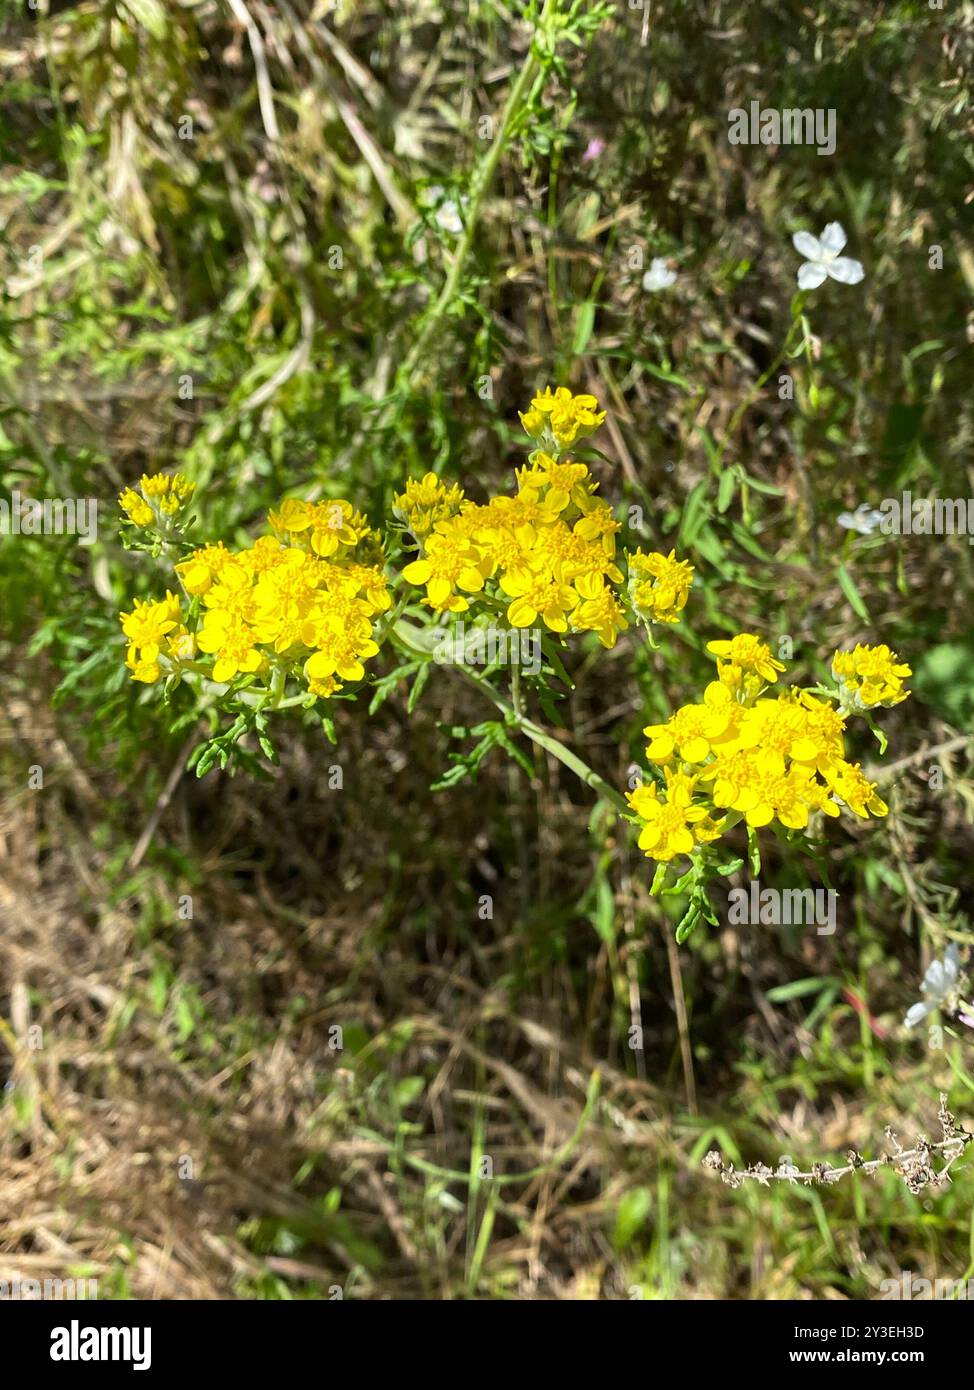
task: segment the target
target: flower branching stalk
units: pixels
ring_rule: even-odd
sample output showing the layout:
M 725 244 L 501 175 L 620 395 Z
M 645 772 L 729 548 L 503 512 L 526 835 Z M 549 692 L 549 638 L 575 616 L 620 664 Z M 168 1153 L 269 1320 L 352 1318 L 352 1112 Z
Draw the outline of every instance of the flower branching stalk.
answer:
M 739 1172 L 716 1151 L 710 1151 L 702 1161 L 704 1166 L 718 1173 L 724 1183 L 733 1188 L 740 1188 L 749 1180 L 768 1187 L 776 1180 L 806 1186 L 835 1184 L 854 1172 L 872 1175 L 885 1168 L 894 1170 L 914 1196 L 928 1187 L 943 1186 L 951 1182 L 950 1170 L 974 1140 L 974 1134 L 959 1125 L 947 1105 L 947 1095 L 941 1092 L 938 1116 L 943 1138 L 933 1144 L 920 1135 L 910 1149 L 902 1148 L 893 1130 L 887 1126 L 885 1134 L 892 1151 L 873 1159 L 865 1159 L 857 1150 L 848 1150 L 846 1164 L 835 1165 L 820 1162 L 803 1171 L 788 1160 L 782 1160 L 775 1169 L 764 1163 L 756 1163 Z
M 525 716 L 513 700 L 509 701 L 487 678 L 468 666 L 451 667 L 484 695 L 503 716 L 507 727 L 522 735 L 563 764 L 585 785 L 592 789 L 621 815 L 628 816 L 629 807 L 623 795 L 595 771 L 575 752 L 553 734 Z M 391 637 L 404 653 L 426 662 L 433 662 L 429 629 L 422 629 L 405 620 L 400 620 L 394 626 Z

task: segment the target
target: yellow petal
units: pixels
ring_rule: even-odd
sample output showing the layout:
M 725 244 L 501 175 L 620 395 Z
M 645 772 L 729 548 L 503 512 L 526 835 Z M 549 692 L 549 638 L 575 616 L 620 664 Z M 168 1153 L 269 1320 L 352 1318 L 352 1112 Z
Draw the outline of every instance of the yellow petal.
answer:
M 425 559 L 419 559 L 412 562 L 401 571 L 403 576 L 410 584 L 421 585 L 426 583 L 432 572 L 432 567 L 429 561 Z
M 657 825 L 650 823 L 645 825 L 638 839 L 638 844 L 640 849 L 647 850 L 654 848 L 659 841 L 660 837 L 660 831 Z
M 508 609 L 507 616 L 512 626 L 520 628 L 527 627 L 534 623 L 538 615 L 536 611 L 525 598 L 515 598 Z
M 516 599 L 522 596 L 530 586 L 531 581 L 528 573 L 511 570 L 504 573 L 499 580 L 501 590 L 509 597 Z
M 674 740 L 669 733 L 664 733 L 652 739 L 647 748 L 647 756 L 653 761 L 665 761 L 670 758 L 674 750 Z
M 323 679 L 333 674 L 335 669 L 335 661 L 333 657 L 324 651 L 316 651 L 309 658 L 305 665 L 305 673 L 308 678 L 318 680 Z
M 702 762 L 707 756 L 709 752 L 709 745 L 705 739 L 698 737 L 693 737 L 680 744 L 680 755 L 687 762 Z
M 598 598 L 602 593 L 605 587 L 602 576 L 598 574 L 580 575 L 574 582 L 575 588 L 583 599 L 590 600 Z
M 449 580 L 441 576 L 435 576 L 428 581 L 427 591 L 430 602 L 437 606 L 446 602 L 450 597 L 452 590 L 452 586 Z
M 478 569 L 473 566 L 466 566 L 460 573 L 458 577 L 458 587 L 470 592 L 478 592 L 484 588 L 484 578 Z

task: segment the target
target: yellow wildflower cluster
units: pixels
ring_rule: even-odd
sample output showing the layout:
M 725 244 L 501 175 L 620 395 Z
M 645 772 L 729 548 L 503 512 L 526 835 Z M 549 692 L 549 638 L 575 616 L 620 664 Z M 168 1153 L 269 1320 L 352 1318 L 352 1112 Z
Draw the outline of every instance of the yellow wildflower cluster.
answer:
M 315 503 L 290 498 L 283 503 L 277 512 L 271 511 L 268 516 L 269 525 L 276 535 L 289 545 L 298 547 L 307 553 L 336 561 L 347 557 L 359 546 L 372 557 L 381 556 L 381 543 L 377 532 L 370 526 L 366 517 L 355 510 L 349 502 L 339 499 Z
M 394 513 L 418 541 L 423 541 L 430 533 L 437 522 L 451 517 L 458 509 L 464 498 L 463 490 L 457 484 L 447 487 L 433 472 L 427 472 L 421 480 L 407 480 L 405 491 L 394 499 Z
M 592 434 L 604 422 L 606 411 L 598 411 L 598 402 L 594 396 L 586 394 L 573 395 L 567 388 L 559 387 L 553 391 L 549 387 L 533 398 L 528 412 L 520 414 L 522 425 L 530 437 L 556 453 L 564 450 Z
M 472 595 L 488 606 L 503 607 L 510 626 L 523 629 L 540 621 L 554 633 L 593 631 L 608 648 L 629 625 L 617 588 L 625 580 L 616 558 L 616 539 L 620 526 L 608 504 L 596 495 L 597 486 L 586 465 L 565 455 L 564 450 L 592 433 L 605 418 L 594 397 L 557 389 L 536 395 L 522 421 L 530 437 L 544 445 L 530 454 L 527 466 L 516 470 L 516 495 L 491 497 L 485 505 L 466 500 L 459 487 L 448 488 L 432 474 L 410 482 L 395 502 L 397 513 L 416 539 L 421 553 L 402 570 L 407 582 L 426 588 L 425 603 L 437 613 L 461 614 L 469 610 Z M 685 603 L 692 573 L 690 565 L 659 555 L 638 554 L 628 560 L 645 566 L 645 612 L 657 613 L 656 621 L 674 622 Z
M 764 693 L 783 668 L 765 643 L 752 634 L 740 634 L 732 639 L 707 644 L 718 663 L 718 679 L 708 684 L 701 702 L 681 707 L 667 722 L 646 727 L 648 758 L 663 769 L 664 786 L 640 786 L 627 797 L 641 825 L 639 845 L 649 857 L 665 863 L 712 840 L 743 818 L 754 829 L 777 820 L 787 829 L 806 829 L 813 811 L 837 818 L 843 806 L 858 817 L 885 816 L 888 809 L 858 765 L 846 760 L 843 734 L 846 722 L 839 694 L 826 699 L 792 686 L 773 696 Z M 832 669 L 845 669 L 844 657 L 855 657 L 859 671 L 891 661 L 894 669 L 904 672 L 887 648 L 861 648 L 854 653 L 837 653 Z
M 640 621 L 674 623 L 686 603 L 693 569 L 674 555 L 636 553 L 629 557 L 629 590 L 617 554 L 618 523 L 586 466 L 564 451 L 589 435 L 605 420 L 595 398 L 559 388 L 537 394 L 523 418 L 530 437 L 541 444 L 515 472 L 516 492 L 476 503 L 432 473 L 408 482 L 393 503 L 397 520 L 411 536 L 419 553 L 401 571 L 406 583 L 425 589 L 424 602 L 437 616 L 467 613 L 473 598 L 518 630 L 540 623 L 555 634 L 592 631 L 607 648 L 630 626 L 622 596 L 626 593 Z M 372 619 L 390 607 L 381 541 L 364 516 L 343 499 L 315 502 L 290 498 L 269 515 L 270 534 L 237 553 L 218 543 L 197 548 L 176 564 L 175 573 L 190 604 L 185 615 L 174 596 L 159 604 L 138 603 L 122 617 L 133 678 L 150 684 L 193 663 L 193 668 L 224 684 L 244 675 L 286 680 L 300 666 L 311 693 L 325 697 L 339 691 L 341 681 L 361 679 L 364 661 L 377 652 Z M 177 516 L 192 494 L 192 485 L 179 475 L 142 478 L 139 493 L 127 488 L 120 500 L 126 513 L 137 525 L 152 526 Z
M 409 589 L 381 627 L 376 620 L 392 608 L 381 537 L 349 501 L 288 499 L 268 515 L 268 532 L 238 551 L 216 542 L 191 549 L 181 537 L 193 485 L 179 474 L 144 476 L 118 500 L 134 525 L 162 533 L 133 546 L 181 553 L 173 569 L 183 596 L 168 590 L 163 600 L 136 600 L 120 617 L 132 680 L 147 684 L 192 673 L 224 687 L 244 678 L 230 699 L 253 709 L 202 752 L 196 766 L 201 776 L 217 757 L 225 767 L 232 738 L 241 727 L 261 729 L 266 709 L 330 698 L 361 679 L 383 636 L 410 653 L 410 665 L 392 672 L 388 686 L 411 668 L 423 672 L 412 690 L 421 691 L 429 645 L 410 638 Z M 631 624 L 677 624 L 687 604 L 695 570 L 675 553 L 616 552 L 620 526 L 585 462 L 571 456 L 606 418 L 595 397 L 557 388 L 538 393 L 520 418 L 533 447 L 524 466 L 514 470 L 514 491 L 476 502 L 432 472 L 408 481 L 394 500 L 395 527 L 415 548 L 400 577 L 419 590 L 437 628 L 476 605 L 475 628 L 488 616 L 516 630 L 542 623 L 553 634 L 593 632 L 608 649 Z M 691 868 L 671 889 L 689 893 L 690 908 L 677 934 L 689 932 L 701 914 L 715 921 L 706 897 L 706 879 L 735 870 L 705 848 L 743 820 L 751 832 L 775 822 L 789 831 L 805 831 L 813 815 L 883 817 L 888 809 L 862 768 L 845 755 L 846 718 L 905 700 L 910 670 L 889 647 L 860 645 L 832 657 L 834 689 L 776 686 L 784 667 L 761 637 L 745 632 L 706 644 L 717 669 L 700 700 L 645 728 L 654 777 L 627 794 L 642 851 L 660 864 L 653 891 L 665 891 L 666 865 L 679 856 L 691 856 Z M 583 776 L 584 764 L 520 714 L 516 667 L 510 708 L 496 697 L 511 723 Z M 621 811 L 626 803 L 602 783 L 602 790 Z
M 171 521 L 181 512 L 191 499 L 195 486 L 181 473 L 170 475 L 160 473 L 153 475 L 142 475 L 138 491 L 131 488 L 125 488 L 119 497 L 119 502 L 129 519 L 138 527 L 145 528 L 156 525 L 160 519 Z
M 439 520 L 423 543 L 421 556 L 402 570 L 407 582 L 426 587 L 426 603 L 437 612 L 462 613 L 471 606 L 467 594 L 483 594 L 489 581 L 497 581 L 490 596 L 506 604 L 507 621 L 515 628 L 529 627 L 540 619 L 554 633 L 594 630 L 608 648 L 629 625 L 612 586 L 624 578 L 615 561 L 617 523 L 608 505 L 593 496 L 595 486 L 585 465 L 558 460 L 540 451 L 532 454 L 529 467 L 517 471 L 518 494 L 491 498 L 486 505 L 463 501 L 455 515 Z
M 841 703 L 848 711 L 860 711 L 877 707 L 890 707 L 903 701 L 910 693 L 903 688 L 903 679 L 913 674 L 911 668 L 900 661 L 895 652 L 885 645 L 871 647 L 859 644 L 850 652 L 836 652 L 832 664 L 832 673 L 839 685 Z
M 758 695 L 763 688 L 777 680 L 777 673 L 785 669 L 784 664 L 771 656 L 770 649 L 753 634 L 742 633 L 729 640 L 717 640 L 707 643 L 707 651 L 718 658 L 718 679 L 736 696 L 752 699 Z
M 191 659 L 195 653 L 195 639 L 182 622 L 181 606 L 178 596 L 167 591 L 165 599 L 160 601 L 134 601 L 132 612 L 120 614 L 123 632 L 128 641 L 126 663 L 132 674 L 132 679 L 146 683 L 154 683 L 162 677 L 164 661 L 168 669 L 173 669 L 183 660 Z
M 634 610 L 643 622 L 672 624 L 679 622 L 679 615 L 686 604 L 692 581 L 693 569 L 688 562 L 677 560 L 673 550 L 666 556 L 659 553 L 644 554 L 640 549 L 627 555 L 629 600 Z
M 234 552 L 220 544 L 201 546 L 174 567 L 189 601 L 194 624 L 189 631 L 181 618 L 179 600 L 171 593 L 163 603 L 135 603 L 132 613 L 122 615 L 123 630 L 131 642 L 128 664 L 135 679 L 151 683 L 201 654 L 211 665 L 196 660 L 193 665 L 217 683 L 227 683 L 242 675 L 276 676 L 281 686 L 289 676 L 303 676 L 310 693 L 325 698 L 341 690 L 341 682 L 361 680 L 365 661 L 379 651 L 373 636 L 373 619 L 390 607 L 379 539 L 364 517 L 343 499 L 316 503 L 288 500 L 268 516 L 272 534 L 257 539 L 250 547 Z
M 655 783 L 640 786 L 628 794 L 628 799 L 641 823 L 638 845 L 650 857 L 666 863 L 679 854 L 690 854 L 696 846 L 718 838 L 722 830 L 721 823 L 715 822 L 706 805 L 699 801 L 694 802 L 696 779 L 679 771 L 667 769 L 665 773 L 665 795 L 661 796 Z

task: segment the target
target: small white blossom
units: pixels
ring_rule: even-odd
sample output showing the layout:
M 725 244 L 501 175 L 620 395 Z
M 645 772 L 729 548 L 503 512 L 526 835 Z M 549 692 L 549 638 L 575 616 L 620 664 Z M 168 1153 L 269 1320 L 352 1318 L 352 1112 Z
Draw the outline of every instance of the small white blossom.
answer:
M 652 260 L 650 269 L 646 271 L 642 283 L 643 289 L 650 293 L 671 287 L 677 278 L 676 272 L 668 268 L 665 258 L 657 257 Z
M 841 512 L 837 519 L 839 525 L 846 529 L 855 531 L 862 535 L 870 535 L 876 530 L 883 518 L 883 513 L 866 503 L 861 503 L 854 512 Z
M 440 229 L 450 234 L 459 235 L 463 229 L 463 224 L 457 204 L 452 200 L 446 200 L 436 212 L 435 219 Z
M 904 1027 L 911 1028 L 949 1001 L 957 988 L 959 976 L 959 949 L 956 943 L 951 942 L 942 960 L 934 960 L 927 969 L 921 987 L 921 993 L 927 996 L 925 1000 L 914 1004 L 909 1010 L 904 1021 Z
M 806 258 L 806 263 L 799 268 L 797 275 L 799 287 L 803 290 L 815 289 L 829 277 L 843 284 L 858 284 L 864 277 L 863 265 L 857 260 L 839 255 L 848 239 L 840 223 L 832 222 L 825 227 L 819 239 L 804 230 L 793 234 L 793 244 L 800 254 Z
M 443 196 L 445 191 L 442 186 L 434 185 L 427 190 L 427 198 L 430 205 L 434 207 L 433 220 L 441 231 L 451 235 L 459 235 L 463 232 L 462 210 L 468 200 L 462 197 L 459 203 L 454 199 Z

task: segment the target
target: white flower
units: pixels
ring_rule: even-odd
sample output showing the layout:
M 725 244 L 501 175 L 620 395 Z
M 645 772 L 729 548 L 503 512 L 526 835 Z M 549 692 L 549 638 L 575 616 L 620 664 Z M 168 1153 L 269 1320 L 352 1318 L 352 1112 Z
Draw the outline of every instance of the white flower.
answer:
M 803 290 L 813 289 L 821 285 L 827 277 L 846 284 L 857 284 L 864 278 L 864 269 L 859 261 L 839 255 L 846 243 L 846 235 L 840 223 L 832 222 L 825 227 L 819 239 L 804 231 L 793 234 L 793 244 L 800 254 L 805 257 L 807 263 L 801 266 L 797 275 L 799 287 Z
M 463 224 L 458 207 L 455 201 L 448 199 L 441 204 L 435 215 L 435 220 L 440 229 L 450 234 L 459 235 L 463 230 Z
M 439 229 L 447 234 L 458 235 L 463 232 L 463 223 L 461 213 L 468 200 L 462 197 L 459 204 L 452 198 L 443 197 L 445 191 L 441 185 L 433 185 L 427 191 L 428 204 L 434 208 L 433 219 Z
M 959 975 L 959 948 L 953 941 L 947 948 L 943 961 L 935 959 L 928 967 L 921 986 L 921 993 L 929 997 L 926 1000 L 913 1005 L 909 1010 L 904 1021 L 904 1027 L 911 1028 L 920 1022 L 936 1009 L 947 1003 L 957 987 Z
M 649 292 L 654 292 L 668 288 L 677 280 L 677 273 L 669 269 L 665 258 L 657 257 L 652 260 L 650 268 L 644 275 L 642 283 L 643 289 Z
M 883 518 L 883 513 L 866 503 L 861 503 L 854 512 L 841 512 L 837 519 L 839 525 L 846 529 L 853 530 L 862 535 L 870 535 L 876 530 Z

